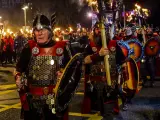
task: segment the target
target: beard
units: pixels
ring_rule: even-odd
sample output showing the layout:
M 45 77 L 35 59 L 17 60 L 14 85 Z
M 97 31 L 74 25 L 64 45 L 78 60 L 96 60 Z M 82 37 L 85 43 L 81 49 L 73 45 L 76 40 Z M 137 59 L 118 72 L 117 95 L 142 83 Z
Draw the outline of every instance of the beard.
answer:
M 94 41 L 96 45 L 101 47 L 102 45 L 101 35 L 95 35 L 94 37 Z

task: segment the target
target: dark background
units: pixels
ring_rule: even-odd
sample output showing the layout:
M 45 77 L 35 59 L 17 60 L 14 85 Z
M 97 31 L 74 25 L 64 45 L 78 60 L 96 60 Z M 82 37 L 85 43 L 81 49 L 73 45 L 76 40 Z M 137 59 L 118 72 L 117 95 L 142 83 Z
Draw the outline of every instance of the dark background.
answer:
M 147 21 L 148 21 L 149 24 L 153 24 L 155 26 L 153 27 L 159 26 L 160 28 L 160 0 L 124 0 L 124 2 L 127 7 L 128 8 L 133 7 L 136 2 L 140 4 L 141 6 L 150 10 L 151 12 L 151 14 Z
M 31 27 L 33 19 L 37 13 L 42 13 L 50 17 L 50 16 L 55 10 L 57 13 L 57 25 L 60 25 L 64 27 L 68 27 L 69 25 L 74 26 L 78 23 L 81 23 L 82 26 L 87 27 L 91 26 L 91 19 L 87 17 L 87 12 L 89 12 L 89 9 L 86 4 L 83 3 L 84 0 L 0 0 L 0 16 L 2 16 L 1 22 L 5 22 L 6 23 L 14 28 L 18 28 L 24 25 L 24 11 L 22 10 L 22 6 L 26 4 L 29 5 L 29 9 L 27 11 L 27 25 L 30 25 Z M 154 27 L 156 26 L 160 26 L 160 13 L 159 15 L 160 7 L 160 0 L 124 0 L 124 4 L 126 5 L 126 9 L 129 10 L 133 8 L 135 3 L 138 2 L 142 7 L 147 8 L 151 11 L 151 15 L 148 19 L 147 22 L 154 25 Z

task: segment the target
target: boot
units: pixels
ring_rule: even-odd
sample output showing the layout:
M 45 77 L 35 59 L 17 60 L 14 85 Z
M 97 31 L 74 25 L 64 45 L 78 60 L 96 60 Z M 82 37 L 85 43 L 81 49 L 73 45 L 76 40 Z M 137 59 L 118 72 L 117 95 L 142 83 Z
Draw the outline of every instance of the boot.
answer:
M 128 105 L 125 103 L 122 108 L 123 111 L 127 111 L 128 109 Z

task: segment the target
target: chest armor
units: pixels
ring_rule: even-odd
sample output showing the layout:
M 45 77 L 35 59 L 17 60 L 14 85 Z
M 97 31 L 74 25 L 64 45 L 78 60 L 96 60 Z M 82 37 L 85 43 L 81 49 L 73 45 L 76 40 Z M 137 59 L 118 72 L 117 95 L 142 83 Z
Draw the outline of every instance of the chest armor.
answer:
M 100 61 L 102 62 L 98 62 L 96 63 L 91 65 L 91 69 L 89 70 L 91 70 L 90 73 L 91 76 L 105 76 L 105 73 L 104 62 Z
M 105 70 L 104 65 L 104 61 L 99 61 L 95 63 L 93 63 L 90 67 L 90 75 L 93 76 L 105 76 Z M 93 46 L 92 47 L 92 52 L 93 50 L 94 54 L 97 54 L 100 49 L 100 48 Z M 94 44 L 93 42 L 92 44 Z
M 118 78 L 117 71 L 116 58 L 116 51 L 112 52 L 111 51 L 109 57 L 108 61 L 109 59 L 110 69 L 111 83 L 111 87 L 114 88 L 115 88 L 116 83 L 117 85 Z
M 40 54 L 36 56 L 32 55 L 30 62 L 29 67 L 28 66 L 29 70 L 28 74 L 29 84 L 31 84 L 33 86 L 44 86 L 55 85 L 57 81 L 57 77 L 56 73 L 60 68 L 59 64 L 60 66 L 61 57 L 54 54 L 54 50 L 52 49 L 51 49 L 49 54 L 45 54 L 43 53 L 43 49 L 40 49 Z
M 112 80 L 111 82 L 113 89 L 117 83 L 117 78 L 118 80 L 117 76 L 117 72 L 116 59 L 116 51 L 112 52 L 110 52 L 109 55 L 109 60 L 108 58 L 109 62 L 110 72 L 111 80 Z M 90 73 L 92 73 L 89 75 L 94 76 L 102 76 L 102 77 L 106 75 L 105 66 L 104 65 L 104 61 L 100 61 L 102 62 L 98 62 L 96 63 L 91 65 L 91 69 Z

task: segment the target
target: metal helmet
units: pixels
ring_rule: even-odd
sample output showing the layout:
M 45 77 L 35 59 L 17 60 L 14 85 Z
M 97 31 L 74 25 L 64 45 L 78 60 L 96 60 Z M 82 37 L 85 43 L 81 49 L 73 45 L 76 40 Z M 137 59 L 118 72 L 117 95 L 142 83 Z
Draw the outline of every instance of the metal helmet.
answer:
M 36 16 L 33 22 L 33 31 L 36 30 L 40 30 L 45 28 L 46 29 L 50 32 L 49 37 L 48 41 L 49 39 L 48 43 L 43 44 L 45 45 L 51 42 L 53 37 L 53 33 L 51 25 L 52 27 L 52 25 L 50 21 L 46 16 L 41 14 L 40 16 L 40 14 Z
M 33 22 L 33 29 L 41 30 L 41 29 L 45 28 L 51 31 L 52 31 L 51 28 L 51 23 L 49 19 L 44 15 L 37 15 Z

